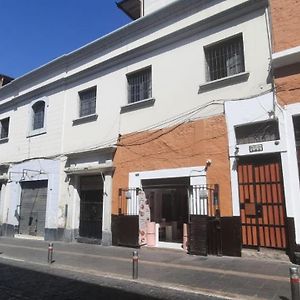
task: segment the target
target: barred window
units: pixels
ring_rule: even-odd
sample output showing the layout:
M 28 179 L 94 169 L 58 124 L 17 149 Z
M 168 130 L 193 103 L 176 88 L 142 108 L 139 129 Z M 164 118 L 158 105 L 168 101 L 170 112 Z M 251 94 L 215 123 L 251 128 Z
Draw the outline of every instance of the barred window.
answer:
M 280 138 L 279 133 L 278 121 L 276 120 L 267 120 L 269 121 L 258 122 L 253 124 L 243 125 L 235 127 L 235 132 L 236 136 L 237 144 L 243 144 L 263 142 L 270 141 L 278 140 Z
M 0 138 L 3 139 L 8 137 L 9 129 L 9 118 L 5 118 L 0 121 Z
M 40 129 L 44 127 L 45 107 L 45 102 L 43 101 L 38 101 L 32 106 L 33 114 L 33 118 L 32 129 L 35 130 Z
M 80 105 L 80 109 L 79 116 L 82 117 L 94 114 L 96 113 L 96 87 L 93 87 L 86 90 L 79 92 Z
M 147 99 L 152 97 L 152 88 L 151 67 L 148 67 L 148 68 L 138 71 L 132 74 L 127 75 L 128 87 L 128 103 L 132 103 Z
M 234 37 L 205 48 L 205 53 L 207 69 L 207 81 L 211 81 L 226 77 L 240 73 L 245 71 L 244 58 L 243 43 L 242 34 Z

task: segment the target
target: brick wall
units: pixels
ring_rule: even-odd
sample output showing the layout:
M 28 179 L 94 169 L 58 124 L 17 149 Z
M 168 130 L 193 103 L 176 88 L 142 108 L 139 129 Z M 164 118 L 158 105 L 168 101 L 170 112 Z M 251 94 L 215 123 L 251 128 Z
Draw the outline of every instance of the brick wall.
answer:
M 207 171 L 207 184 L 220 184 L 220 202 L 221 214 L 224 216 L 231 216 L 232 212 L 230 182 L 230 172 L 228 156 L 228 143 L 226 125 L 224 115 L 211 118 L 187 123 L 170 128 L 133 134 L 122 137 L 114 158 L 115 169 L 113 184 L 113 213 L 117 213 L 118 197 L 118 188 L 128 188 L 128 173 L 133 172 L 197 166 L 205 166 L 207 159 L 212 159 L 212 164 Z
M 293 103 L 300 102 L 300 63 L 294 65 L 288 66 L 275 70 L 275 74 L 276 93 L 278 102 L 282 105 L 292 104 Z
M 299 32 L 300 28 L 300 0 L 270 0 L 271 17 L 272 21 L 273 39 L 273 51 L 276 52 L 293 47 L 300 45 L 300 36 Z

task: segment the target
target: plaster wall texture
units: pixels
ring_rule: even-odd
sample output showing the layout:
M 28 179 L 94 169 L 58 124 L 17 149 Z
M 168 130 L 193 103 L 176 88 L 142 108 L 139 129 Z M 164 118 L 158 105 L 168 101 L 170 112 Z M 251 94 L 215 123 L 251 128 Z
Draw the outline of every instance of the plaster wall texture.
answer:
M 128 176 L 130 172 L 157 171 L 165 169 L 191 167 L 200 165 L 205 166 L 207 160 L 211 159 L 212 163 L 207 172 L 206 183 L 213 184 L 219 183 L 220 187 L 220 203 L 222 216 L 232 216 L 232 211 L 230 185 L 230 174 L 228 158 L 228 144 L 225 120 L 224 115 L 219 115 L 211 118 L 185 123 L 180 125 L 154 131 L 149 131 L 136 134 L 127 135 L 121 138 L 119 146 L 114 157 L 114 161 L 116 168 L 113 179 L 113 213 L 117 213 L 118 205 L 118 188 L 128 188 L 129 180 Z
M 63 101 L 63 92 L 58 92 L 38 98 L 30 98 L 26 101 L 15 106 L 10 107 L 3 112 L 0 109 L 0 119 L 8 117 L 10 118 L 9 129 L 9 139 L 7 143 L 0 143 L 1 155 L 0 159 L 1 163 L 16 162 L 38 157 L 47 157 L 59 154 L 61 150 L 62 125 L 64 104 Z M 32 123 L 32 109 L 31 107 L 35 100 L 39 100 L 40 99 L 46 101 L 45 112 L 45 124 L 43 133 L 38 135 L 32 135 L 31 129 Z
M 22 188 L 21 187 L 21 182 L 28 181 L 48 180 L 47 197 L 46 219 L 45 228 L 57 228 L 58 222 L 59 189 L 59 174 L 60 160 L 50 160 L 38 159 L 28 161 L 11 166 L 10 171 L 10 178 L 5 187 L 5 193 L 2 198 L 3 202 L 0 218 L 0 223 L 5 223 L 15 225 L 19 224 L 15 216 L 15 210 L 17 209 L 17 205 L 20 205 Z
M 137 55 L 132 53 L 131 58 L 121 59 L 121 55 L 140 49 L 141 46 L 145 47 L 154 41 L 158 41 L 161 37 L 165 39 L 169 34 L 177 32 L 181 29 L 207 19 L 221 12 L 235 7 L 244 3 L 250 2 L 250 0 L 239 0 L 215 1 L 212 2 L 191 0 L 188 5 L 179 6 L 175 4 L 172 10 L 167 10 L 135 21 L 103 37 L 68 54 L 64 55 L 8 84 L 4 87 L 5 92 L 0 93 L 0 104 L 11 100 L 22 95 L 25 95 L 57 81 L 63 81 L 77 74 L 88 69 L 115 59 L 114 64 L 126 63 L 129 59 L 134 59 Z
M 31 99 L 37 100 L 40 96 L 28 94 L 19 104 L 6 107 L 0 119 L 10 115 L 11 119 L 10 133 L 11 137 L 8 143 L 0 144 L 4 154 L 0 161 L 14 161 L 42 156 L 49 156 L 105 146 L 115 142 L 119 133 L 124 134 L 141 130 L 145 130 L 158 123 L 162 123 L 169 119 L 176 118 L 184 112 L 198 108 L 197 118 L 217 115 L 223 112 L 222 99 L 242 98 L 268 90 L 271 86 L 267 81 L 269 69 L 269 55 L 264 9 L 260 10 L 231 21 L 221 26 L 197 33 L 190 37 L 156 50 L 151 50 L 145 55 L 138 56 L 120 65 L 103 70 L 99 70 L 94 74 L 68 83 L 42 96 L 47 98 L 46 125 L 46 134 L 28 138 L 29 115 Z M 226 80 L 206 86 L 205 62 L 204 47 L 223 39 L 239 33 L 243 34 L 245 58 L 245 66 L 246 74 L 236 82 Z M 152 66 L 152 94 L 155 99 L 153 106 L 119 114 L 120 108 L 128 103 L 126 74 L 150 65 Z M 97 86 L 97 97 L 96 112 L 98 116 L 97 120 L 75 125 L 73 121 L 79 117 L 79 106 L 78 92 L 92 86 Z M 194 21 L 216 12 L 221 8 L 219 3 L 191 16 Z M 40 85 L 33 80 L 31 89 L 35 89 Z M 88 67 L 80 62 L 80 71 Z M 160 35 L 163 30 L 157 28 L 155 34 Z M 228 1 L 228 5 L 233 5 L 233 1 Z M 44 77 L 44 85 L 48 81 Z M 98 55 L 105 60 L 105 56 Z M 0 100 L 0 110 L 2 101 Z M 0 90 L 0 99 L 2 94 Z
M 144 0 L 144 14 L 146 15 L 167 5 L 176 1 L 178 0 L 159 0 L 161 1 L 154 0 Z

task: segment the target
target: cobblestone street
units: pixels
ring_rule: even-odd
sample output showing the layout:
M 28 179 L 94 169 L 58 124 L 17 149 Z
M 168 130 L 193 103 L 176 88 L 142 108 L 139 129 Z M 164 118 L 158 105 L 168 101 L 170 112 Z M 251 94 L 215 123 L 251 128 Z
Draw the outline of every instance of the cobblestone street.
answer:
M 46 267 L 40 267 L 38 271 L 34 270 L 30 270 L 28 266 L 24 268 L 18 267 L 14 261 L 7 264 L 0 263 L 0 299 L 7 300 L 23 299 L 38 300 L 56 299 L 63 300 L 74 300 L 114 299 L 120 299 L 124 300 L 129 299 L 143 299 L 147 300 L 172 299 L 204 299 L 222 299 L 206 296 L 190 295 L 173 291 L 164 291 L 158 288 L 151 288 L 146 290 L 140 289 L 140 293 L 137 293 L 137 287 L 135 286 L 134 293 L 129 291 L 134 283 L 127 283 L 127 287 L 124 287 L 122 283 L 119 283 L 119 288 L 116 288 L 116 280 L 114 280 L 114 288 L 110 287 L 110 278 L 100 280 L 95 278 L 89 274 L 84 275 L 80 275 L 60 270 L 58 276 L 58 272 Z
M 10 265 L 0 264 L 0 271 L 1 275 L 0 288 L 1 293 L 0 298 L 8 300 L 9 299 L 150 299 L 156 299 L 151 297 L 144 297 L 140 295 L 134 295 L 127 292 L 116 289 L 112 289 L 108 287 L 104 287 L 70 278 L 65 278 L 25 269 Z
M 290 299 L 289 268 L 292 264 L 284 259 L 280 260 L 250 257 L 246 258 L 216 257 L 212 256 L 204 257 L 188 255 L 181 251 L 139 248 L 139 271 L 137 280 L 132 280 L 132 249 L 119 247 L 103 247 L 98 245 L 55 242 L 53 264 L 47 264 L 47 255 L 48 243 L 44 241 L 39 241 L 19 239 L 11 239 L 0 237 L 0 299 L 107 299 L 170 299 L 174 300 L 237 299 L 267 299 L 282 300 Z

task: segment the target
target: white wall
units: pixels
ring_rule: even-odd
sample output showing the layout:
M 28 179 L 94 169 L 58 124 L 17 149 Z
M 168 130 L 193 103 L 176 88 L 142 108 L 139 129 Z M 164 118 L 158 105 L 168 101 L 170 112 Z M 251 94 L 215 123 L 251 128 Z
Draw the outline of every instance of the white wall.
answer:
M 300 203 L 299 198 L 300 192 L 295 140 L 292 116 L 300 114 L 300 104 L 295 104 L 287 106 L 283 109 L 274 103 L 273 92 L 262 96 L 242 101 L 229 101 L 225 103 L 226 119 L 228 131 L 229 145 L 229 151 L 231 167 L 231 181 L 233 208 L 233 215 L 239 216 L 240 212 L 239 206 L 238 183 L 236 164 L 236 156 L 253 155 L 257 155 L 271 153 L 280 153 L 282 166 L 287 217 L 293 217 L 295 222 L 296 242 L 300 244 Z M 271 119 L 268 112 L 272 112 L 275 108 L 275 116 L 278 120 L 280 136 L 279 144 L 273 141 L 260 143 L 263 144 L 263 152 L 253 153 L 249 153 L 249 144 L 241 145 L 238 146 L 238 152 L 236 152 L 236 142 L 234 126 L 244 124 Z
M 144 2 L 144 15 L 150 14 L 151 13 L 167 5 L 176 1 L 178 0 L 143 0 Z
M 270 59 L 264 9 L 243 16 L 221 25 L 202 30 L 200 24 L 218 13 L 233 8 L 239 4 L 252 2 L 248 0 L 227 0 L 210 4 L 200 1 L 200 6 L 194 5 L 190 10 L 188 4 L 183 15 L 178 11 L 167 10 L 164 14 L 172 16 L 166 24 L 155 13 L 139 20 L 91 44 L 85 48 L 63 57 L 23 77 L 0 89 L 0 119 L 10 117 L 9 139 L 8 143 L 0 143 L 0 163 L 14 163 L 14 168 L 23 168 L 23 160 L 31 168 L 35 168 L 36 158 L 62 159 L 60 167 L 54 163 L 46 169 L 51 173 L 52 168 L 58 168 L 59 179 L 52 179 L 57 186 L 50 193 L 61 199 L 61 203 L 56 202 L 55 207 L 59 210 L 54 219 L 54 206 L 50 208 L 49 227 L 60 225 L 64 220 L 57 221 L 57 215 L 63 215 L 63 204 L 78 200 L 78 196 L 67 183 L 64 171 L 65 155 L 75 152 L 82 152 L 82 157 L 86 157 L 84 151 L 114 144 L 119 134 L 125 134 L 160 124 L 166 120 L 176 118 L 183 113 L 198 107 L 200 111 L 192 118 L 202 118 L 223 113 L 223 101 L 218 101 L 213 105 L 206 106 L 213 101 L 218 100 L 246 97 L 268 90 L 270 86 L 267 81 L 269 63 Z M 238 33 L 243 33 L 246 70 L 249 74 L 248 80 L 233 85 L 231 81 L 221 87 L 212 86 L 204 91 L 205 79 L 205 59 L 203 47 Z M 152 65 L 152 92 L 155 102 L 151 107 L 120 113 L 120 108 L 127 105 L 127 87 L 126 74 L 149 65 Z M 97 86 L 96 120 L 75 125 L 73 121 L 78 118 L 79 105 L 78 92 L 93 86 Z M 44 97 L 47 99 L 45 133 L 37 136 L 29 136 L 31 118 L 30 113 L 32 102 Z M 10 184 L 5 194 L 5 204 L 12 197 L 11 206 L 16 205 L 20 191 L 19 186 Z M 158 2 L 148 1 L 148 8 L 157 8 Z M 193 31 L 180 30 L 192 25 Z M 74 216 L 77 220 L 78 212 L 74 209 Z M 49 87 L 49 83 L 58 85 L 54 88 Z M 16 222 L 10 213 L 10 222 Z M 164 1 L 164 5 L 172 1 Z M 5 206 L 2 213 L 4 219 Z M 74 223 L 67 226 L 75 226 Z
M 5 223 L 16 225 L 19 224 L 15 216 L 15 211 L 20 204 L 21 196 L 21 182 L 24 181 L 48 180 L 47 197 L 47 202 L 46 221 L 45 228 L 57 228 L 59 192 L 59 180 L 60 176 L 59 172 L 60 160 L 48 160 L 40 159 L 38 160 L 33 160 L 14 165 L 9 170 L 9 179 L 6 185 L 4 200 L 2 197 L 3 205 L 0 220 Z
M 9 143 L 0 144 L 1 156 L 1 161 L 10 162 L 42 156 L 52 156 L 75 151 L 82 151 L 90 148 L 105 146 L 116 141 L 119 133 L 124 134 L 135 131 L 145 129 L 151 126 L 179 116 L 183 113 L 217 100 L 247 97 L 251 95 L 260 93 L 270 88 L 267 79 L 270 59 L 264 10 L 262 9 L 255 13 L 252 13 L 224 25 L 204 31 L 195 32 L 193 36 L 155 50 L 148 51 L 146 55 L 135 57 L 121 64 L 101 70 L 87 77 L 73 81 L 41 96 L 47 97 L 47 123 L 46 134 L 32 137 L 28 137 L 30 104 L 39 97 L 28 96 L 22 103 L 13 106 L 9 111 L 1 112 L 1 103 L 10 99 L 9 95 L 2 100 L 0 89 L 0 119 L 11 116 Z M 234 84 L 230 81 L 222 87 L 212 87 L 208 90 L 202 90 L 201 85 L 205 84 L 205 59 L 203 47 L 238 33 L 243 33 L 246 71 L 250 73 L 248 80 Z M 109 60 L 116 55 L 130 50 L 187 26 L 209 17 L 218 12 L 247 1 L 243 0 L 235 1 L 229 0 L 205 8 L 199 11 L 191 11 L 189 16 L 178 20 L 158 29 L 151 29 L 152 33 L 145 32 L 145 34 L 111 51 L 105 48 L 105 55 L 100 51 L 68 66 L 68 72 L 64 67 L 60 76 L 66 78 L 101 62 Z M 127 104 L 126 74 L 149 65 L 152 66 L 153 95 L 155 102 L 153 106 L 120 114 L 120 107 Z M 79 105 L 78 92 L 94 85 L 97 85 L 97 111 L 98 117 L 96 121 L 74 125 L 72 121 L 78 118 Z M 216 104 L 201 109 L 192 117 L 200 118 L 223 113 L 222 101 Z M 40 79 L 27 84 L 18 91 L 19 95 L 24 94 L 41 86 Z M 50 71 L 43 84 L 58 78 L 57 72 Z
M 300 203 L 299 199 L 300 191 L 300 187 L 299 183 L 300 181 L 298 169 L 298 165 L 296 148 L 293 122 L 292 117 L 300 114 L 300 103 L 292 104 L 285 107 L 285 131 L 282 133 L 286 136 L 288 152 L 284 154 L 284 159 L 282 160 L 283 166 L 285 189 L 285 197 L 289 199 L 289 203 L 287 205 L 287 210 L 288 216 L 294 217 L 295 225 L 296 243 L 300 245 Z

